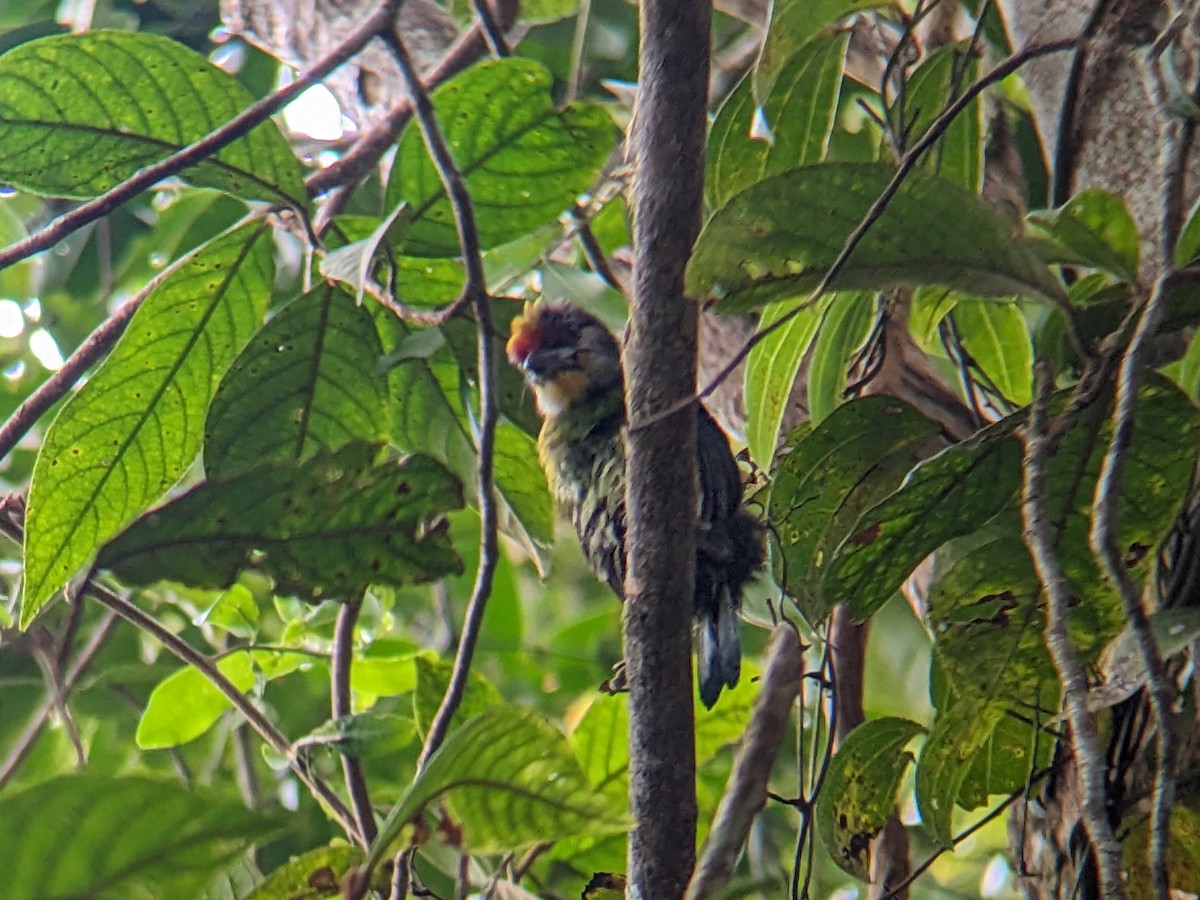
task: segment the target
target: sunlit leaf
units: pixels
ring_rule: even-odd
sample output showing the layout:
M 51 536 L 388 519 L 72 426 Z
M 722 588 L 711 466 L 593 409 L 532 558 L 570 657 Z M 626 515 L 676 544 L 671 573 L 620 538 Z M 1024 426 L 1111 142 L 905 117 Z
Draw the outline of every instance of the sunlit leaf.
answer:
M 462 570 L 441 518 L 446 511 L 462 506 L 461 485 L 443 466 L 428 457 L 412 456 L 398 462 L 382 459 L 373 445 L 354 443 L 336 452 L 322 451 L 303 464 L 269 462 L 221 479 L 208 481 L 142 517 L 104 549 L 98 562 L 132 584 L 147 584 L 166 578 L 197 587 L 214 588 L 229 586 L 243 570 L 258 569 L 275 579 L 278 592 L 313 599 L 352 597 L 372 583 L 398 585 L 417 583 Z
M 34 471 L 26 521 L 25 574 L 21 621 L 26 626 L 46 601 L 89 560 L 97 548 L 176 483 L 197 456 L 203 435 L 202 421 L 219 376 L 258 327 L 269 300 L 274 271 L 269 228 L 258 221 L 234 230 L 200 249 L 166 277 L 135 314 L 124 335 L 103 365 L 65 406 L 48 431 Z
M 842 249 L 847 237 L 857 228 L 893 178 L 894 169 L 884 164 L 826 163 L 794 169 L 760 181 L 733 198 L 708 221 L 699 238 L 687 271 L 688 294 L 698 299 L 717 299 L 722 312 L 738 312 L 759 307 L 773 300 L 805 295 L 819 283 Z M 941 284 L 988 296 L 1017 295 L 1060 300 L 1064 292 L 1057 279 L 1009 224 L 974 195 L 945 180 L 923 172 L 912 172 L 902 183 L 887 208 L 868 231 L 830 287 L 834 290 L 877 290 L 896 285 Z M 817 214 L 797 215 L 797 210 L 821 211 Z
M 61 776 L 0 798 L 0 864 L 3 868 L 5 900 L 43 900 L 47 898 L 90 897 L 112 900 L 134 897 L 192 897 L 221 865 L 243 852 L 252 841 L 264 837 L 276 827 L 257 813 L 246 809 L 239 799 L 189 792 L 173 782 L 133 776 L 115 777 L 80 774 Z
M 0 143 L 6 150 L 0 158 L 0 180 L 43 195 L 84 198 L 99 195 L 142 169 L 201 139 L 249 106 L 253 99 L 238 81 L 189 48 L 156 34 L 101 30 L 45 38 L 17 46 L 0 57 Z M 245 197 L 303 206 L 306 199 L 300 165 L 275 125 L 269 119 L 208 159 L 183 173 L 190 181 Z
M 223 713 L 232 708 L 232 702 L 198 669 L 186 667 L 171 674 L 155 687 L 139 722 L 136 738 L 137 744 L 141 749 L 157 749 L 177 746 L 198 738 L 214 725 Z M 313 661 L 307 654 L 254 650 L 240 650 L 218 660 L 217 667 L 233 686 L 243 692 L 249 691 L 259 677 L 267 680 L 284 676 Z
M 599 105 L 578 101 L 556 110 L 551 96 L 552 74 L 539 63 L 525 59 L 510 58 L 475 65 L 434 91 L 432 97 L 441 129 L 471 196 L 480 242 L 484 249 L 512 240 L 556 219 L 590 187 L 613 148 L 617 134 L 609 114 Z M 387 204 L 394 205 L 407 200 L 414 218 L 403 250 L 410 255 L 443 257 L 461 254 L 453 213 L 439 176 L 426 151 L 419 129 L 413 122 L 401 138 L 387 189 Z

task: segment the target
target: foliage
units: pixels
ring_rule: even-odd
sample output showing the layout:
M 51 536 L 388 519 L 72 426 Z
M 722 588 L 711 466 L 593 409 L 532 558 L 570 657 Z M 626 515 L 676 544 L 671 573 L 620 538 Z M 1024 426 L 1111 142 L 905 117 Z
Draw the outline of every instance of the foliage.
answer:
M 269 117 L 150 191 L 118 198 L 84 226 L 58 225 L 52 250 L 0 263 L 1 445 L 3 572 L 13 600 L 0 614 L 0 852 L 7 896 L 336 897 L 348 879 L 385 892 L 389 859 L 408 849 L 416 877 L 438 897 L 469 884 L 577 897 L 596 874 L 624 869 L 629 718 L 623 698 L 595 694 L 619 653 L 618 603 L 587 574 L 570 536 L 556 543 L 554 513 L 536 452 L 537 417 L 515 371 L 480 372 L 481 346 L 497 354 L 521 300 L 543 293 L 591 306 L 616 323 L 629 233 L 619 147 L 628 112 L 601 90 L 600 76 L 634 81 L 635 24 L 625 3 L 545 0 L 524 10 L 529 30 L 510 58 L 468 59 L 428 97 L 472 210 L 470 227 L 421 122 L 409 120 L 382 168 L 351 174 L 337 201 L 311 185 L 349 158 L 348 143 L 320 147 Z M 705 224 L 685 273 L 688 292 L 723 316 L 754 311 L 761 339 L 746 353 L 743 430 L 771 540 L 771 568 L 746 602 L 749 620 L 784 611 L 822 649 L 835 607 L 877 625 L 866 667 L 868 719 L 832 751 L 828 667 L 818 651 L 789 734 L 798 750 L 772 774 L 774 796 L 755 841 L 731 892 L 823 896 L 868 877 L 867 847 L 892 814 L 903 810 L 916 846 L 952 850 L 968 813 L 1020 795 L 1051 761 L 1061 687 L 1044 639 L 1049 607 L 1029 550 L 1027 441 L 1035 400 L 1063 427 L 1043 472 L 1046 527 L 1072 602 L 1065 623 L 1084 666 L 1113 665 L 1115 687 L 1092 698 L 1097 709 L 1131 697 L 1147 680 L 1119 591 L 1088 544 L 1096 497 L 1114 492 L 1118 561 L 1140 595 L 1158 591 L 1157 559 L 1184 504 L 1199 441 L 1200 343 L 1138 381 L 1132 418 L 1118 424 L 1112 377 L 1090 386 L 1102 348 L 1121 356 L 1132 338 L 1127 315 L 1144 297 L 1143 248 L 1122 198 L 1093 188 L 1017 221 L 981 195 L 988 139 L 979 98 L 946 123 L 941 114 L 983 76 L 978 46 L 951 43 L 906 62 L 899 46 L 887 91 L 854 79 L 847 15 L 889 16 L 908 34 L 898 6 L 857 0 L 773 3 L 758 59 L 727 91 L 710 125 Z M 115 27 L 64 33 L 41 3 L 0 14 L 0 183 L 0 244 L 10 246 L 200 139 L 273 90 L 277 61 L 242 41 L 216 48 L 171 6 L 174 27 L 158 27 L 141 4 L 111 0 L 95 20 Z M 980 427 L 953 440 L 922 410 L 894 396 L 861 396 L 891 324 L 898 325 Z M 706 834 L 756 696 L 762 629 L 746 624 L 744 678 L 696 727 L 701 834 Z M 914 898 L 977 889 L 1004 836 L 997 829 L 916 884 Z M 479 583 L 489 587 L 475 658 L 455 669 L 460 620 Z M 499 556 L 489 556 L 478 456 L 490 445 L 501 536 Z M 1155 641 L 1173 654 L 1195 638 L 1195 617 L 1170 611 L 1153 619 Z M 1192 287 L 1167 297 L 1173 327 L 1200 324 Z M 895 597 L 923 564 L 922 630 Z M 1195 859 L 1195 810 L 1171 817 L 1179 854 Z M 1197 214 L 1181 227 L 1175 263 L 1195 262 L 1200 229 Z M 467 299 L 485 288 L 495 328 L 481 335 Z M 1146 825 L 1130 822 L 1125 843 L 1138 880 Z M 1105 455 L 1121 435 L 1123 479 L 1104 483 Z M 720 19 L 720 37 L 750 34 L 747 23 Z M 487 390 L 500 411 L 493 432 L 483 413 Z M 1029 112 L 1009 102 L 1002 114 L 1028 126 Z M 800 395 L 809 421 L 788 419 Z M 501 858 L 534 848 L 517 867 Z

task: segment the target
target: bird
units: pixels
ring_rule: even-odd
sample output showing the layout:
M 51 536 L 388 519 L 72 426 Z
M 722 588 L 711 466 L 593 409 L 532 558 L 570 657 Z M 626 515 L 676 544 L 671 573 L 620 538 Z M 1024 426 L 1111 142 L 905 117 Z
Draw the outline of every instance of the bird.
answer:
M 626 414 L 620 344 L 612 332 L 596 317 L 582 308 L 537 301 L 525 304 L 523 313 L 513 318 L 506 348 L 508 358 L 531 388 L 542 423 L 537 443 L 539 459 L 557 507 L 570 517 L 591 571 L 623 600 L 626 565 Z M 744 507 L 740 474 L 728 439 L 701 404 L 697 403 L 697 459 L 700 494 L 696 526 L 697 542 L 694 608 L 699 697 L 706 708 L 712 709 L 724 688 L 737 685 L 741 668 L 740 609 L 743 593 L 766 557 L 762 524 Z

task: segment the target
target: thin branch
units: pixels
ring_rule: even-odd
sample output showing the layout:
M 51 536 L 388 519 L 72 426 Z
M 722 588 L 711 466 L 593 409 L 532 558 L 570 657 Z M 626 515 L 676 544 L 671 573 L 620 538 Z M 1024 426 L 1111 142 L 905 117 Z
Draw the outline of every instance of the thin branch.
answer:
M 116 614 L 110 610 L 102 618 L 87 641 L 63 676 L 57 690 L 49 692 L 42 704 L 32 715 L 26 727 L 0 766 L 0 789 L 11 779 L 35 744 L 51 714 L 66 697 L 88 668 L 107 640 L 117 620 Z
M 1068 619 L 1071 601 L 1068 583 L 1056 555 L 1051 521 L 1047 511 L 1046 470 L 1050 447 L 1047 419 L 1052 382 L 1049 366 L 1040 360 L 1035 367 L 1035 394 L 1028 420 L 1020 432 L 1025 445 L 1022 500 L 1023 536 L 1047 600 L 1046 623 L 1044 641 L 1054 663 L 1063 692 L 1077 766 L 1083 821 L 1096 855 L 1104 897 L 1125 900 L 1128 896 L 1121 878 L 1122 864 L 1121 847 L 1108 820 L 1105 787 L 1105 763 L 1094 717 L 1087 707 L 1088 680 L 1071 644 Z
M 418 763 L 418 772 L 422 770 L 446 737 L 454 714 L 462 702 L 498 559 L 498 519 L 494 487 L 494 450 L 498 411 L 495 383 L 495 361 L 492 318 L 480 245 L 471 199 L 438 125 L 432 104 L 419 79 L 401 37 L 394 28 L 384 36 L 396 60 L 413 103 L 423 139 L 451 203 L 464 260 L 467 277 L 460 301 L 472 303 L 475 312 L 477 331 L 479 422 L 477 478 L 481 520 L 480 561 L 456 654 L 453 671 L 441 704 L 431 723 Z
M 1145 666 L 1147 692 L 1156 727 L 1156 761 L 1150 825 L 1149 857 L 1153 889 L 1157 900 L 1167 900 L 1170 892 L 1168 859 L 1170 842 L 1170 815 L 1175 795 L 1175 732 L 1172 722 L 1175 690 L 1166 673 L 1164 660 L 1151 629 L 1143 599 L 1123 560 L 1117 540 L 1117 519 L 1125 462 L 1133 436 L 1138 397 L 1146 357 L 1167 309 L 1175 243 L 1182 220 L 1182 210 L 1187 154 L 1195 124 L 1168 119 L 1161 160 L 1163 182 L 1161 227 L 1163 268 L 1145 305 L 1119 370 L 1111 437 L 1095 488 L 1090 544 L 1093 552 L 1121 596 L 1126 616 Z M 1170 96 L 1161 73 L 1162 60 L 1156 56 L 1150 61 L 1158 76 L 1154 81 L 1156 100 L 1163 114 L 1170 117 Z
M 496 58 L 503 58 L 510 55 L 511 51 L 503 30 L 489 5 L 489 0 L 472 0 L 472 5 L 491 54 Z
M 165 649 L 182 662 L 199 670 L 243 716 L 251 727 L 278 753 L 287 759 L 292 770 L 314 795 L 324 802 L 349 836 L 366 846 L 356 826 L 352 815 L 338 796 L 294 753 L 288 740 L 261 710 L 220 671 L 214 662 L 127 599 L 88 577 L 85 581 L 84 591 L 107 609 L 161 643 Z M 0 516 L 0 531 L 19 545 L 23 543 L 23 528 L 9 517 Z
M 361 608 L 362 594 L 354 600 L 341 603 L 335 625 L 331 672 L 331 713 L 335 722 L 352 714 L 350 683 L 354 632 Z M 377 829 L 363 765 L 358 756 L 342 751 L 340 755 L 344 779 L 360 832 L 368 844 L 373 843 L 377 834 Z
M 376 124 L 360 135 L 351 149 L 333 164 L 312 174 L 305 182 L 311 196 L 317 196 L 341 185 L 356 186 L 365 177 L 394 142 L 413 114 L 411 99 L 398 103 Z M 481 25 L 477 22 L 445 52 L 434 68 L 427 73 L 420 83 L 425 91 L 431 90 L 485 56 L 489 51 Z M 497 4 L 499 26 L 505 28 L 510 26 L 516 15 L 515 3 L 506 0 Z M 383 37 L 392 29 L 385 29 Z
M 702 900 L 713 895 L 727 883 L 756 816 L 766 803 L 768 779 L 781 743 L 786 734 L 792 710 L 803 681 L 803 646 L 795 629 L 787 624 L 779 624 L 774 630 L 770 639 L 760 689 L 726 787 L 685 896 L 688 900 Z
M 990 811 L 978 821 L 969 826 L 953 837 L 948 847 L 940 848 L 934 852 L 918 866 L 900 883 L 880 899 L 883 900 L 898 900 L 905 891 L 945 853 L 952 850 L 998 817 L 1018 799 L 1027 794 L 1030 784 L 1034 783 L 1049 774 L 1049 770 L 1044 770 L 1032 775 L 1027 785 L 1012 793 L 994 809 Z
M 109 214 L 142 192 L 165 178 L 175 175 L 206 159 L 268 119 L 301 93 L 319 82 L 389 26 L 393 18 L 393 11 L 390 3 L 382 4 L 342 43 L 294 82 L 257 102 L 200 140 L 141 170 L 112 189 L 64 214 L 42 229 L 0 251 L 0 270 L 41 251 L 51 248 L 69 234 L 88 224 Z M 303 198 L 287 198 L 290 206 L 303 209 Z
M 1072 49 L 1079 43 L 1075 38 L 1032 45 L 1004 60 L 966 89 L 961 96 L 947 107 L 918 141 L 906 151 L 899 161 L 896 173 L 849 236 L 823 277 L 804 302 L 766 327 L 758 330 L 710 380 L 702 390 L 636 426 L 644 428 L 661 418 L 667 417 L 706 398 L 745 361 L 754 347 L 772 333 L 785 325 L 794 317 L 810 307 L 827 292 L 865 236 L 881 217 L 907 177 L 930 148 L 934 146 L 953 122 L 985 89 L 1009 76 L 1033 59 Z

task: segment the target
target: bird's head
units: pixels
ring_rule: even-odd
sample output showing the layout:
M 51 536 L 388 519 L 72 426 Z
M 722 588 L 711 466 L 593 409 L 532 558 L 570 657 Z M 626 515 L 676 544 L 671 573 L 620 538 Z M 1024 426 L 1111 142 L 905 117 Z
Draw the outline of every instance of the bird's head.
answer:
M 598 319 L 579 308 L 527 302 L 523 314 L 513 319 L 507 349 L 508 359 L 522 374 L 535 393 L 539 412 L 545 417 L 554 417 L 577 403 L 620 388 L 621 382 L 620 353 L 616 339 Z

